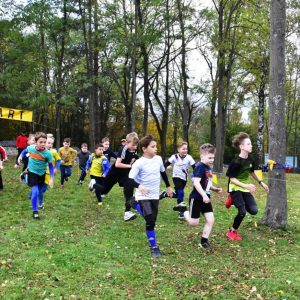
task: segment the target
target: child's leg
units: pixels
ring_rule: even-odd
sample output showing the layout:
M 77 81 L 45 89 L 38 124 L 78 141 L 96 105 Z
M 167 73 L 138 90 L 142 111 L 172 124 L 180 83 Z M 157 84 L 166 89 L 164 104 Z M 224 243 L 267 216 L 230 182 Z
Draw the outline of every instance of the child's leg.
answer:
M 146 233 L 149 243 L 150 247 L 156 247 L 157 245 L 155 230 L 155 225 L 157 217 L 159 201 L 155 200 L 144 200 L 140 201 L 142 209 L 146 223 Z
M 248 193 L 243 193 L 243 196 L 245 204 L 246 211 L 252 215 L 256 215 L 258 212 L 258 208 L 255 200 L 252 194 L 247 192 Z
M 65 184 L 64 183 L 65 175 L 65 166 L 63 165 L 60 166 L 61 176 L 61 185 Z
M 107 176 L 107 177 L 104 178 L 103 183 L 104 184 L 99 184 L 95 183 L 93 186 L 93 188 L 96 190 L 94 191 L 98 191 L 103 195 L 107 194 L 118 181 L 119 180 L 119 176 L 114 172 L 109 172 Z
M 32 209 L 34 212 L 38 211 L 38 203 L 39 191 L 39 187 L 38 185 L 34 185 L 33 187 L 32 185 L 31 196 Z
M 65 174 L 65 178 L 67 178 L 71 176 L 72 172 L 72 166 L 66 166 Z
M 42 207 L 43 205 L 44 194 L 46 191 L 48 187 L 48 184 L 45 184 L 41 187 L 40 187 L 38 199 L 39 201 L 39 206 Z
M 178 204 L 184 201 L 184 190 L 186 183 L 183 179 L 174 177 L 173 179 L 174 187 L 175 185 L 175 190 L 177 197 L 177 202 Z
M 96 190 L 95 191 L 96 196 L 99 204 L 100 203 L 102 202 L 102 197 L 100 192 Z M 101 177 L 99 177 L 91 175 L 91 178 L 95 179 L 97 184 L 102 184 L 103 182 L 101 179 Z
M 203 230 L 202 237 L 206 239 L 208 239 L 210 234 L 211 233 L 214 222 L 214 216 L 213 212 L 206 212 L 208 213 L 204 213 L 205 220 L 205 224 Z
M 246 209 L 243 194 L 241 191 L 237 191 L 232 193 L 233 200 L 233 204 L 235 205 L 238 210 L 238 213 L 234 219 L 233 226 L 232 224 L 232 229 L 237 230 L 242 222 L 246 214 Z
M 85 167 L 80 166 L 81 172 L 81 173 L 80 177 L 78 181 L 81 182 L 83 182 L 86 176 L 86 174 Z
M 200 214 L 200 210 L 201 210 L 199 201 L 201 201 L 192 195 L 191 195 L 189 199 L 189 212 L 188 210 L 184 211 L 184 217 L 187 221 L 189 225 L 193 226 L 197 226 L 199 223 Z
M 126 183 L 125 184 L 123 190 L 123 192 L 125 200 L 125 212 L 126 212 L 131 210 L 131 204 L 130 206 L 129 200 L 133 197 L 134 189 L 134 188 L 130 186 Z

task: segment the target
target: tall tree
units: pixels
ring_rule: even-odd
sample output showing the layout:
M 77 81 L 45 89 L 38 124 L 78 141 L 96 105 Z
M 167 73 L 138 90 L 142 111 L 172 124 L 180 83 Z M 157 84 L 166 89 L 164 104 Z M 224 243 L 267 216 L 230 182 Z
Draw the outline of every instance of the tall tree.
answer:
M 285 168 L 282 166 L 285 161 L 286 149 L 285 126 L 285 43 L 286 21 L 286 5 L 285 0 L 272 0 L 271 5 L 271 23 L 270 46 L 270 78 L 269 115 L 269 158 L 279 163 L 277 168 L 269 172 L 269 185 L 270 191 L 268 197 L 264 215 L 262 219 L 263 223 L 274 228 L 287 226 L 287 204 L 286 183 Z

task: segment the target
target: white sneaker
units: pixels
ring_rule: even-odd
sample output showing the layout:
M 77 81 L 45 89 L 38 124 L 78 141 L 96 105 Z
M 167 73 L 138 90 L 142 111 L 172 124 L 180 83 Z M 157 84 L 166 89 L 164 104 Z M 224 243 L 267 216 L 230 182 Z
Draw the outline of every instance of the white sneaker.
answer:
M 93 187 L 96 182 L 96 180 L 95 179 L 91 179 L 91 180 L 88 186 L 90 191 L 93 191 L 94 189 L 94 187 Z
M 136 214 L 131 211 L 126 211 L 124 214 L 124 221 L 129 221 L 135 219 L 137 217 Z

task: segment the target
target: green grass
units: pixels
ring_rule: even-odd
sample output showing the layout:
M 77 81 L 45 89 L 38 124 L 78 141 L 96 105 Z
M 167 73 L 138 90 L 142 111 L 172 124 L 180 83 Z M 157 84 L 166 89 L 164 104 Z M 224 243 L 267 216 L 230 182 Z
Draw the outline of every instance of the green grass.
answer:
M 145 232 L 145 224 L 141 217 L 131 222 L 123 223 L 123 198 L 122 189 L 116 186 L 104 200 L 103 208 L 98 206 L 94 195 L 88 191 L 86 184 L 80 186 L 74 185 L 78 177 L 76 166 L 72 177 L 63 190 L 59 188 L 59 173 L 54 189 L 47 191 L 45 197 L 45 209 L 40 213 L 41 221 L 33 220 L 28 194 L 30 189 L 17 181 L 20 170 L 14 170 L 12 160 L 3 171 L 5 189 L 0 195 L 1 214 L 0 257 L 0 299 L 197 299 L 300 299 L 299 239 L 300 195 L 299 185 L 300 175 L 289 174 L 288 181 L 289 226 L 287 230 L 273 230 L 258 223 L 264 211 L 266 197 L 261 187 L 255 196 L 260 209 L 259 214 L 254 217 L 247 215 L 239 231 L 244 239 L 240 242 L 230 242 L 226 240 L 225 233 L 237 211 L 233 208 L 227 210 L 222 202 L 227 195 L 212 195 L 216 221 L 210 240 L 214 248 L 214 252 L 208 253 L 197 247 L 203 224 L 203 218 L 199 227 L 193 228 L 177 220 L 177 214 L 171 210 L 175 200 L 166 199 L 161 202 L 157 225 L 157 236 L 160 247 L 164 255 L 159 259 L 151 259 Z M 221 186 L 225 188 L 226 177 L 219 179 Z

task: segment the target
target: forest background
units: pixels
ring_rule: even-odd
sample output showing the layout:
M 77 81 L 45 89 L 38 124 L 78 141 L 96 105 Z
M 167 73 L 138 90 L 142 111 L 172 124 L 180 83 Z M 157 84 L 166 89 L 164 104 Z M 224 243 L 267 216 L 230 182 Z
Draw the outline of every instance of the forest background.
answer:
M 110 136 L 112 149 L 117 149 L 121 140 L 127 132 L 136 131 L 141 135 L 153 134 L 159 139 L 160 153 L 164 158 L 175 151 L 178 140 L 184 139 L 190 142 L 190 153 L 196 157 L 200 143 L 209 142 L 224 147 L 218 151 L 216 170 L 232 158 L 231 138 L 237 131 L 245 131 L 250 133 L 259 161 L 263 163 L 263 156 L 268 148 L 269 44 L 270 28 L 270 1 L 240 0 L 209 1 L 155 0 L 144 1 L 114 0 L 66 0 L 12 1 L 0 0 L 0 106 L 34 110 L 34 123 L 15 122 L 0 119 L 1 139 L 13 139 L 24 126 L 27 132 L 39 130 L 56 134 L 56 145 L 60 145 L 64 137 L 71 137 L 73 145 L 79 146 L 82 142 L 88 142 L 91 149 L 104 136 Z M 300 101 L 299 97 L 300 5 L 299 1 L 288 0 L 287 7 L 286 53 L 286 126 L 287 155 L 299 156 L 299 131 Z

